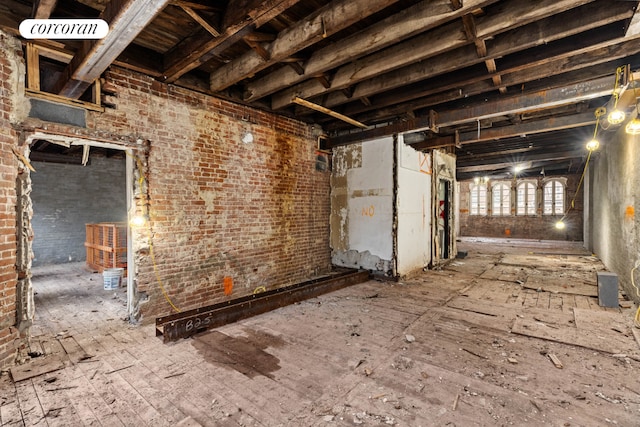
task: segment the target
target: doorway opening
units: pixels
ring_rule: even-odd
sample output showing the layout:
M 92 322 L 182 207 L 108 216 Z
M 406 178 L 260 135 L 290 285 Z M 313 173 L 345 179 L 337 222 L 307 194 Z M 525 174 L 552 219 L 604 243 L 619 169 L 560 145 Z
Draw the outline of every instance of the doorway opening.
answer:
M 29 160 L 32 167 L 28 177 L 20 185 L 26 195 L 18 205 L 19 209 L 31 212 L 28 226 L 19 227 L 18 234 L 30 233 L 23 249 L 30 259 L 21 273 L 27 279 L 18 298 L 18 306 L 31 306 L 22 315 L 22 324 L 29 329 L 29 337 L 71 334 L 100 329 L 113 329 L 129 318 L 132 311 L 133 273 L 132 241 L 128 218 L 133 203 L 132 182 L 134 164 L 130 147 L 103 141 L 39 132 L 24 134 L 30 149 Z M 96 225 L 103 229 L 118 228 L 117 236 L 112 234 L 98 239 L 89 232 Z M 87 258 L 88 248 L 105 254 L 102 260 L 119 260 L 114 265 L 98 262 L 96 257 Z M 112 279 L 114 268 L 119 276 Z
M 451 180 L 439 177 L 437 183 L 435 202 L 435 233 L 434 238 L 435 242 L 434 259 L 434 264 L 445 261 L 450 259 L 454 253 L 454 249 L 453 204 L 453 185 Z

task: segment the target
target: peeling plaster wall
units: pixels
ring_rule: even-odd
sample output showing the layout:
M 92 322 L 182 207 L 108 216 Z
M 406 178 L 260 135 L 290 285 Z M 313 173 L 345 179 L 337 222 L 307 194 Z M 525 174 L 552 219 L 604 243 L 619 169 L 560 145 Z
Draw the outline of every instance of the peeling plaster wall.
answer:
M 619 282 L 629 297 L 640 303 L 640 289 L 632 287 L 631 270 L 640 260 L 640 230 L 638 226 L 638 214 L 640 207 L 640 136 L 625 135 L 623 126 L 611 139 L 601 144 L 601 149 L 591 160 L 585 188 L 590 192 L 585 198 L 589 200 L 586 224 L 593 227 L 587 231 L 589 245 L 588 248 L 598 256 L 609 269 L 618 275 Z M 635 277 L 635 284 L 640 286 L 640 274 L 636 270 Z
M 403 276 L 427 266 L 431 260 L 432 184 L 432 163 L 431 154 L 424 154 L 403 143 L 400 135 L 398 143 L 398 157 L 399 161 L 398 174 L 397 207 L 398 219 L 397 242 L 397 274 Z
M 333 170 L 331 178 L 331 237 L 332 261 L 334 265 L 355 268 L 360 268 L 395 276 L 394 255 L 394 138 L 385 138 L 336 148 L 333 154 Z

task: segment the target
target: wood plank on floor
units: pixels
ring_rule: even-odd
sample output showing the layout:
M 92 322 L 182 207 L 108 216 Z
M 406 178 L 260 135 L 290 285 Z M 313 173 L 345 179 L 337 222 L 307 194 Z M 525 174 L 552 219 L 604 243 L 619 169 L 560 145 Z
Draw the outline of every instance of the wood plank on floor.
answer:
M 512 329 L 512 333 L 553 341 L 570 345 L 574 345 L 611 354 L 623 354 L 636 355 L 638 351 L 628 338 L 624 339 L 613 332 L 605 334 L 591 333 L 571 327 L 550 327 L 534 320 L 518 318 L 515 322 Z

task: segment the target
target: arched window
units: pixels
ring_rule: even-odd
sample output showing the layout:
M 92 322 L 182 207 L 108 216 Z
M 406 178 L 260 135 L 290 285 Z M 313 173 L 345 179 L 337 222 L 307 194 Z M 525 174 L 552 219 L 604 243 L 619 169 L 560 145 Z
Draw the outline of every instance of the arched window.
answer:
M 565 206 L 565 185 L 559 180 L 551 180 L 545 183 L 543 193 L 543 213 L 546 215 L 560 215 L 564 214 Z
M 536 215 L 536 186 L 531 182 L 522 182 L 518 184 L 517 189 L 516 201 L 517 205 L 516 210 L 517 215 Z
M 470 189 L 470 215 L 487 215 L 487 188 L 485 184 L 471 184 Z
M 492 214 L 495 216 L 504 216 L 510 214 L 510 193 L 511 189 L 509 184 L 503 183 L 497 183 L 492 186 Z

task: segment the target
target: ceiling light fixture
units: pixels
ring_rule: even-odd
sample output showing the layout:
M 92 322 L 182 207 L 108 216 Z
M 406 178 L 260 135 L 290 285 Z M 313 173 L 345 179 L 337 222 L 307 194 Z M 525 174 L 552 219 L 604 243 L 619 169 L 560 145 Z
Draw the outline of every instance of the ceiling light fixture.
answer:
M 614 107 L 612 111 L 608 115 L 607 119 L 610 124 L 615 125 L 622 123 L 626 117 L 625 111 L 617 109 L 618 99 L 619 101 L 620 81 L 620 77 L 624 70 L 623 66 L 616 69 L 616 76 L 614 89 L 613 93 L 614 101 Z

